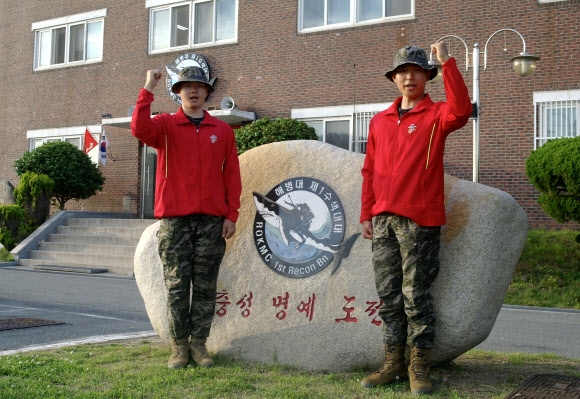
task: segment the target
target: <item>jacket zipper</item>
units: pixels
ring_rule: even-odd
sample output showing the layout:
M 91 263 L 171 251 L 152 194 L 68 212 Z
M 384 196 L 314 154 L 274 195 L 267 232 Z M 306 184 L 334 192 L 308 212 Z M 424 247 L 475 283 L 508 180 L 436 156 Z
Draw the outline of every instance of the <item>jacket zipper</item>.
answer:
M 428 169 L 430 154 L 430 150 L 433 136 L 436 125 L 436 123 L 434 123 L 431 134 L 429 144 L 427 157 L 426 164 L 426 170 Z
M 165 135 L 165 159 L 166 157 L 165 164 L 165 177 L 167 180 L 168 174 L 168 148 L 167 135 Z

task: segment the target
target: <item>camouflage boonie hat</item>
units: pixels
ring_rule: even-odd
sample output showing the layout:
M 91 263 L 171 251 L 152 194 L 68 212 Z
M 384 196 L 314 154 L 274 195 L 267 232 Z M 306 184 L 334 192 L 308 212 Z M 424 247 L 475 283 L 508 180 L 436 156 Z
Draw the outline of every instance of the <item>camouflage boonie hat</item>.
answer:
M 214 85 L 216 78 L 213 78 L 209 81 L 205 74 L 202 68 L 195 66 L 190 66 L 182 69 L 179 74 L 176 82 L 172 86 L 171 91 L 176 94 L 179 94 L 180 88 L 180 84 L 183 82 L 199 82 L 203 83 L 207 86 L 209 93 L 214 91 L 213 83 Z
M 384 74 L 389 80 L 393 81 L 392 75 L 399 66 L 406 64 L 414 64 L 419 66 L 428 71 L 430 75 L 428 80 L 431 80 L 437 76 L 437 68 L 433 65 L 429 65 L 426 52 L 421 48 L 417 46 L 406 46 L 398 51 L 395 56 L 392 69 L 391 69 Z

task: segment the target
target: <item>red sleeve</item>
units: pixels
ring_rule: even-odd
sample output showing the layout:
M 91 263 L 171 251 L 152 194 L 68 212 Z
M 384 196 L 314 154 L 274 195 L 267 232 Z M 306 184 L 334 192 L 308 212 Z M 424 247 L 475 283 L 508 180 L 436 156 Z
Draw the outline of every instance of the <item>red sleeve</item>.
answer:
M 373 123 L 369 127 L 369 133 L 367 141 L 366 154 L 363 167 L 361 171 L 363 178 L 361 197 L 361 207 L 360 224 L 367 220 L 372 220 L 372 209 L 375 203 L 375 199 L 373 187 L 374 161 L 375 148 Z
M 443 65 L 443 78 L 446 97 L 446 110 L 442 119 L 444 131 L 447 134 L 459 129 L 465 125 L 471 116 L 472 106 L 467 87 L 466 86 L 463 77 L 458 69 L 454 58 L 449 58 Z
M 161 115 L 151 118 L 151 104 L 154 100 L 154 94 L 143 88 L 142 88 L 139 93 L 135 108 L 133 112 L 130 126 L 132 135 L 151 147 L 155 148 L 159 148 L 164 142 L 163 138 L 164 134 L 163 124 L 161 122 Z
M 241 192 L 242 192 L 241 176 L 239 162 L 235 140 L 235 136 L 233 130 L 228 126 L 231 134 L 223 169 L 225 190 L 226 203 L 228 207 L 227 219 L 233 222 L 237 222 L 239 214 Z

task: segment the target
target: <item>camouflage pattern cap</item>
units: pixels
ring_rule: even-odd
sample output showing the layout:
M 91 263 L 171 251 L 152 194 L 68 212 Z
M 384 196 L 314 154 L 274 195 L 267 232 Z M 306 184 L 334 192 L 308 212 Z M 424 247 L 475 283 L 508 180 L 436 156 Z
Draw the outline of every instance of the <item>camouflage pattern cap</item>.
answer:
M 210 80 L 206 77 L 205 73 L 202 68 L 195 66 L 189 66 L 182 69 L 179 74 L 176 82 L 172 86 L 171 91 L 176 94 L 179 94 L 180 88 L 180 84 L 183 82 L 199 82 L 203 83 L 207 86 L 209 93 L 214 91 L 213 85 L 216 79 L 214 78 Z
M 389 80 L 393 81 L 392 76 L 396 69 L 402 65 L 409 64 L 416 64 L 429 72 L 429 80 L 433 79 L 437 74 L 437 68 L 433 65 L 429 65 L 426 52 L 421 48 L 417 46 L 407 46 L 400 49 L 395 55 L 392 69 L 391 69 L 384 74 Z

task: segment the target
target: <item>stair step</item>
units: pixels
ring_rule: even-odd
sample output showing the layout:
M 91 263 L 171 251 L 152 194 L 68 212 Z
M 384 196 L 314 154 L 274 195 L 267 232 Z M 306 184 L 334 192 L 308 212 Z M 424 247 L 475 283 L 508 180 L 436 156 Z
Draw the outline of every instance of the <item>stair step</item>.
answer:
M 136 247 L 140 239 L 136 237 L 112 236 L 102 236 L 74 234 L 50 234 L 45 242 L 78 244 L 89 245 L 114 245 L 131 246 Z
M 19 264 L 40 270 L 46 270 L 81 273 L 103 273 L 107 271 L 132 276 L 133 272 L 135 251 L 144 230 L 157 221 L 149 219 L 76 218 L 67 218 L 64 225 L 57 226 L 56 233 L 48 235 L 45 240 L 38 243 L 37 249 L 28 251 L 28 259 L 20 259 Z
M 126 227 L 135 228 L 143 230 L 149 226 L 157 221 L 153 219 L 123 219 L 101 218 L 66 218 L 66 226 L 76 227 L 80 226 L 85 227 Z
M 108 271 L 107 269 L 97 268 L 73 267 L 69 267 L 53 265 L 39 265 L 32 267 L 36 270 L 42 270 L 55 271 L 75 273 L 84 273 L 89 274 L 104 273 Z
M 70 234 L 74 235 L 79 234 L 101 236 L 111 236 L 115 237 L 122 236 L 128 237 L 139 238 L 142 234 L 144 229 L 140 228 L 121 227 L 107 226 L 103 227 L 85 226 L 58 226 L 56 230 L 57 230 L 57 234 Z
M 19 263 L 23 266 L 34 268 L 38 267 L 55 266 L 83 269 L 105 269 L 109 272 L 118 274 L 129 275 L 133 273 L 133 266 L 118 265 L 110 264 L 111 265 L 103 264 L 97 266 L 90 264 L 74 262 L 68 262 L 60 261 L 55 265 L 54 261 L 47 260 L 27 259 L 21 259 Z
M 107 254 L 100 255 L 98 254 L 90 254 L 75 252 L 63 252 L 51 251 L 31 250 L 29 253 L 29 259 L 46 260 L 51 260 L 58 264 L 62 261 L 67 262 L 76 262 L 94 265 L 99 264 L 106 264 L 110 263 L 122 265 L 133 265 L 134 260 L 134 256 L 113 255 Z
M 95 254 L 116 255 L 134 257 L 135 249 L 135 245 L 132 246 L 128 245 L 103 245 L 88 243 L 84 245 L 78 245 L 78 243 L 58 242 L 49 242 L 45 241 L 40 243 L 38 250 L 45 251 L 71 253 Z

